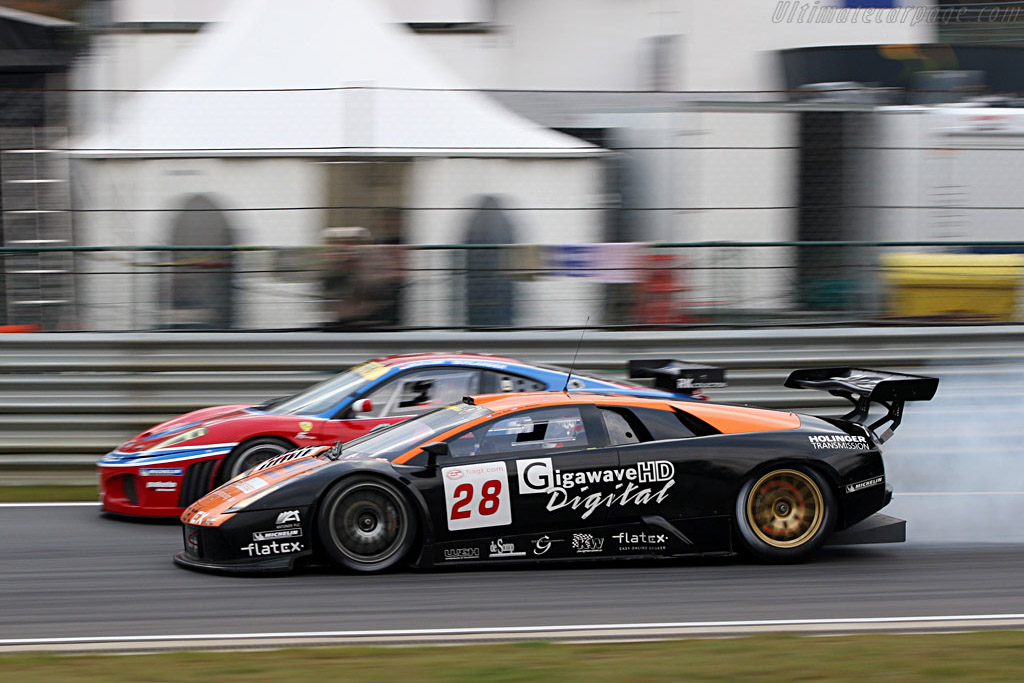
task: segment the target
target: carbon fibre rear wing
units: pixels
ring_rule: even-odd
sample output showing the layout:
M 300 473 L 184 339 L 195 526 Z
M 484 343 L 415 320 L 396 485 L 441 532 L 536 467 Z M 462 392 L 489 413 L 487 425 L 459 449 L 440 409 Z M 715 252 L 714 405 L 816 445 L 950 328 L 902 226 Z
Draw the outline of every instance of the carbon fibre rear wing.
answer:
M 786 387 L 824 390 L 833 395 L 842 397 L 850 401 L 855 408 L 841 419 L 865 424 L 872 403 L 877 403 L 888 410 L 885 415 L 868 426 L 873 432 L 889 421 L 889 427 L 877 437 L 884 443 L 901 423 L 904 403 L 908 401 L 928 401 L 934 396 L 939 382 L 937 378 L 861 368 L 834 367 L 832 368 L 804 369 L 793 371 L 785 383 Z
M 657 388 L 689 396 L 708 388 L 723 388 L 727 386 L 724 369 L 714 366 L 690 363 L 671 359 L 641 359 L 628 361 L 629 379 L 654 379 L 653 384 Z

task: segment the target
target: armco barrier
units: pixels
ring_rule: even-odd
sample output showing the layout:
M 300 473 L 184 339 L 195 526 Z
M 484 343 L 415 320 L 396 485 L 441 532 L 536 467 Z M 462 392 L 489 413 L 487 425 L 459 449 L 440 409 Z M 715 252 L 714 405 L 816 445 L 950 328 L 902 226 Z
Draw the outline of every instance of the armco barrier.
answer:
M 489 332 L 467 333 L 415 332 L 359 334 L 304 333 L 200 333 L 196 332 L 108 334 L 78 333 L 0 334 L 0 466 L 51 466 L 88 464 L 129 436 L 161 420 L 200 407 L 222 403 L 257 402 L 296 391 L 348 366 L 371 357 L 397 353 L 460 350 L 508 355 L 529 361 L 568 365 L 580 340 L 580 331 L 551 332 Z M 789 369 L 833 365 L 871 366 L 906 371 L 934 371 L 936 366 L 958 367 L 1024 357 L 1024 326 L 710 330 L 683 332 L 586 332 L 575 367 L 580 370 L 622 377 L 629 358 L 675 358 L 727 367 L 730 387 L 712 393 L 715 400 L 835 414 L 845 403 L 824 393 L 782 388 Z

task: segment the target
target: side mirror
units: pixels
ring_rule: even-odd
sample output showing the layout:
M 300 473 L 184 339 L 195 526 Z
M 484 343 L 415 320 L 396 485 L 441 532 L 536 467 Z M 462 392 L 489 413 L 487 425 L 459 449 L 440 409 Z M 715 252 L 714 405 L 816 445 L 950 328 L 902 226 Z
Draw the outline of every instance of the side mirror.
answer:
M 371 399 L 359 399 L 353 403 L 351 410 L 355 414 L 367 413 L 373 410 L 373 405 Z
M 449 450 L 447 442 L 431 442 L 419 447 L 428 454 L 428 466 L 432 467 L 436 465 L 437 458 L 440 456 L 445 456 L 449 454 Z

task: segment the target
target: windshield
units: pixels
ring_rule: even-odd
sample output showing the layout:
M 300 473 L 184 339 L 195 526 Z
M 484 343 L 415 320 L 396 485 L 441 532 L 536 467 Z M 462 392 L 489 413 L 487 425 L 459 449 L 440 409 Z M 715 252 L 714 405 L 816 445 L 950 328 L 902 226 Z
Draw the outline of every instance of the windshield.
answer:
M 422 415 L 369 434 L 344 444 L 342 448 L 342 459 L 371 457 L 391 460 L 405 453 L 414 447 L 430 442 L 437 436 L 459 425 L 490 414 L 490 410 L 481 406 L 458 403 L 431 411 Z
M 330 411 L 360 388 L 387 373 L 391 368 L 380 363 L 371 361 L 353 367 L 349 370 L 263 409 L 269 413 L 283 415 L 319 415 Z

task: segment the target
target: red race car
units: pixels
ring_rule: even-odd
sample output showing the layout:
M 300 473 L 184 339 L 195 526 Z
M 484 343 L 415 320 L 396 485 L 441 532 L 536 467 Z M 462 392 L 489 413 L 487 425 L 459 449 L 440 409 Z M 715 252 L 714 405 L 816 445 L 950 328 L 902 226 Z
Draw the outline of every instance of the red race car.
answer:
M 197 410 L 153 427 L 124 443 L 98 461 L 102 510 L 119 515 L 174 517 L 213 488 L 264 461 L 298 447 L 348 442 L 376 428 L 461 400 L 463 395 L 571 389 L 581 391 L 655 397 L 692 398 L 703 388 L 724 386 L 724 372 L 718 368 L 664 360 L 630 361 L 630 377 L 653 379 L 656 388 L 568 373 L 565 369 L 533 365 L 497 356 L 459 353 L 445 354 L 437 353 L 386 357 L 363 363 L 297 394 L 256 405 L 228 405 Z

